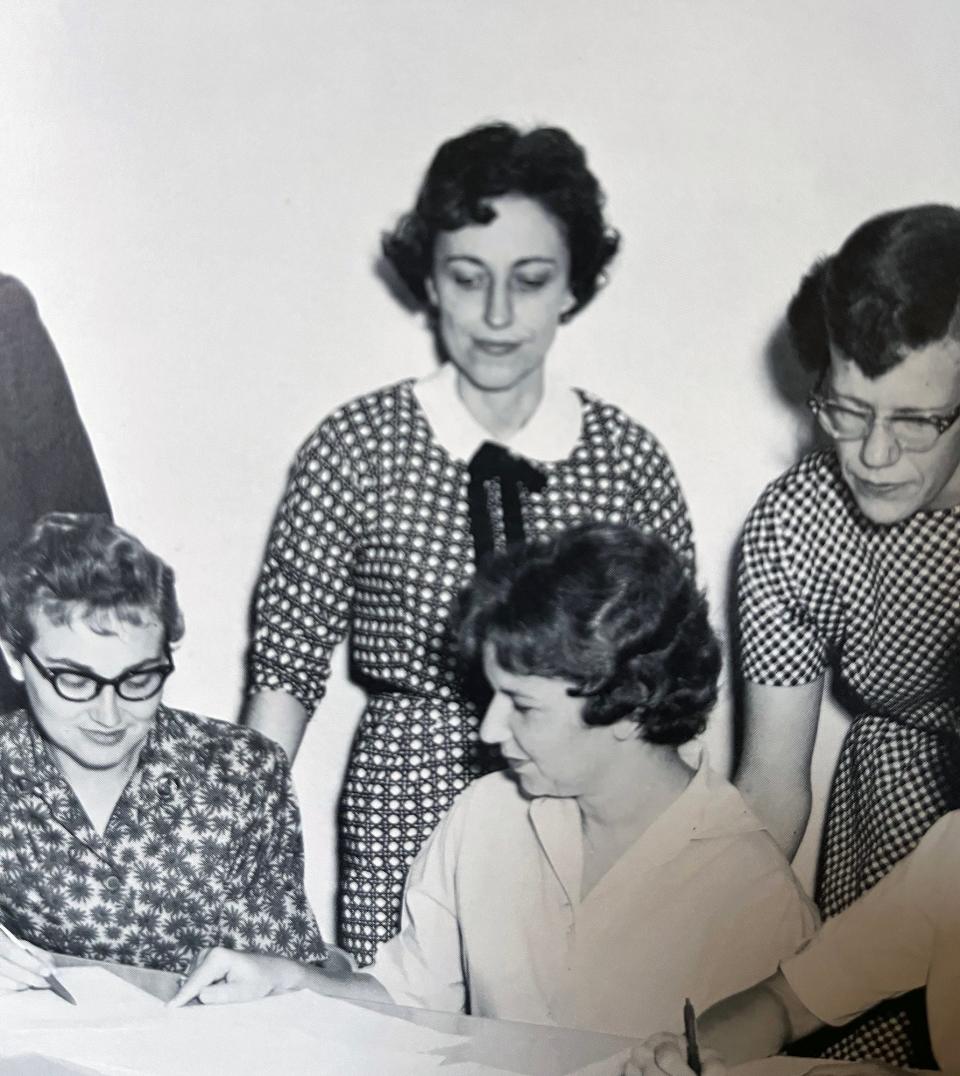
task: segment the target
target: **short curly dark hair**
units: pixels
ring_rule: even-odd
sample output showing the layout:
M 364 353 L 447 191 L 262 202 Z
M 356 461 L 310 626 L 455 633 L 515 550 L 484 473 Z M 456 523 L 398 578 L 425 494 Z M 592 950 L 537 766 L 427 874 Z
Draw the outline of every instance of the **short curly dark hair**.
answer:
M 477 669 L 485 646 L 491 644 L 498 663 L 511 673 L 561 679 L 573 684 L 569 694 L 586 699 L 582 718 L 587 725 L 609 725 L 625 717 L 636 721 L 640 737 L 654 744 L 680 745 L 704 731 L 708 712 L 715 702 L 721 662 L 720 646 L 708 620 L 707 602 L 668 543 L 659 536 L 617 524 L 590 524 L 568 530 L 549 540 L 514 548 L 484 563 L 462 595 L 458 626 L 459 652 L 468 669 Z
M 537 127 L 525 133 L 508 123 L 498 122 L 479 126 L 442 144 L 429 165 L 413 210 L 400 219 L 393 232 L 382 236 L 383 253 L 415 298 L 424 306 L 430 306 L 425 283 L 432 272 L 435 241 L 439 231 L 452 231 L 472 223 L 489 223 L 496 215 L 488 201 L 506 194 L 521 194 L 534 200 L 562 225 L 570 256 L 570 289 L 576 303 L 561 316 L 566 322 L 590 302 L 605 279 L 605 270 L 619 248 L 620 235 L 603 220 L 604 196 L 597 180 L 588 168 L 584 150 L 560 127 Z
M 36 640 L 33 614 L 40 608 L 54 623 L 65 623 L 77 605 L 91 613 L 112 612 L 127 623 L 142 624 L 145 609 L 163 625 L 167 644 L 175 643 L 183 636 L 184 622 L 177 600 L 173 570 L 136 538 L 101 515 L 73 513 L 48 513 L 35 524 L 21 542 L 6 550 L 0 563 L 0 635 L 19 655 Z
M 927 204 L 889 212 L 870 219 L 854 231 L 835 255 L 819 260 L 805 276 L 788 309 L 788 323 L 798 355 L 807 368 L 821 376 L 829 367 L 831 343 L 871 378 L 877 378 L 903 361 L 904 353 L 951 336 L 960 337 L 960 209 L 947 205 Z

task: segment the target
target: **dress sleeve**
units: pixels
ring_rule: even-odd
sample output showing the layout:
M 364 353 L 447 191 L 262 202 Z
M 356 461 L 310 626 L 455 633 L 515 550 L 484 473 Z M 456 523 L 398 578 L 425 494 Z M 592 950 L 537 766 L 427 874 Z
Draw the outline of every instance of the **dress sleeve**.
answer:
M 790 512 L 789 493 L 773 486 L 766 490 L 748 516 L 741 541 L 737 582 L 740 654 L 743 677 L 755 683 L 776 686 L 796 686 L 812 682 L 822 675 L 826 662 L 826 644 L 801 593 L 799 578 L 803 566 L 794 531 L 803 522 Z
M 709 914 L 716 917 L 718 925 L 712 940 L 710 958 L 701 961 L 701 1002 L 705 1007 L 749 987 L 773 974 L 782 961 L 794 955 L 815 932 L 820 922 L 815 905 L 805 894 L 784 856 L 766 831 L 755 831 L 734 841 L 724 858 L 730 880 L 729 888 L 711 892 L 708 897 L 713 906 Z
M 17 279 L 0 275 L 0 428 L 3 432 L 0 447 L 0 548 L 18 540 L 36 519 L 51 510 L 110 514 L 110 506 L 100 471 L 59 356 L 39 316 L 33 297 Z
M 231 875 L 225 882 L 226 899 L 221 910 L 219 928 L 221 945 L 240 950 L 277 954 L 302 961 L 318 961 L 326 951 L 304 888 L 304 854 L 300 815 L 285 755 L 282 750 L 255 733 L 236 745 L 223 780 L 240 782 Z
M 465 819 L 467 792 L 455 802 L 421 850 L 410 869 L 405 888 L 400 933 L 378 948 L 375 961 L 367 970 L 384 986 L 396 1004 L 462 1013 L 466 1008 L 467 990 L 456 905 L 456 870 Z
M 656 532 L 666 539 L 680 557 L 691 574 L 695 574 L 695 553 L 692 526 L 686 502 L 670 460 L 656 439 L 647 431 L 631 423 L 625 445 L 626 451 L 633 456 L 634 464 L 625 521 L 644 530 Z
M 926 984 L 938 943 L 940 923 L 956 919 L 953 881 L 960 844 L 957 813 L 944 817 L 931 829 L 914 851 L 854 904 L 826 922 L 822 929 L 802 952 L 782 965 L 783 973 L 804 1005 L 826 1024 L 842 1025 L 884 1000 Z
M 294 696 L 310 714 L 325 694 L 331 653 L 348 631 L 354 590 L 353 569 L 363 525 L 363 463 L 346 419 L 341 413 L 326 420 L 298 454 L 270 536 L 255 595 L 251 644 L 248 656 L 248 693 L 264 689 L 280 689 Z

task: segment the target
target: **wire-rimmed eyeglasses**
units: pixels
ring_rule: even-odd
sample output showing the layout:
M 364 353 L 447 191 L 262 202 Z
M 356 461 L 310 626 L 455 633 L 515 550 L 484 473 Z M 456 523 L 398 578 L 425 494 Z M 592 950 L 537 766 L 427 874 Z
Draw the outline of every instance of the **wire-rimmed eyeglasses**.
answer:
M 924 452 L 933 448 L 940 436 L 960 418 L 960 406 L 944 414 L 895 414 L 881 417 L 871 409 L 860 409 L 815 390 L 808 396 L 808 405 L 827 434 L 838 441 L 865 440 L 878 422 L 882 422 L 903 451 Z

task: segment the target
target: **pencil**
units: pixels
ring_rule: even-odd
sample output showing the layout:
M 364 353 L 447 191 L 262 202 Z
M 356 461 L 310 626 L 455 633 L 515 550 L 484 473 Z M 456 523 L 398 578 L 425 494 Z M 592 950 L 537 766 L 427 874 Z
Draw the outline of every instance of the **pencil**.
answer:
M 683 1011 L 685 1035 L 687 1043 L 687 1065 L 696 1076 L 701 1076 L 702 1072 L 697 1036 L 695 1011 L 689 998 L 685 998 Z
M 77 1005 L 76 1001 L 55 975 L 51 973 L 45 977 L 45 980 L 52 991 L 58 996 L 73 1005 Z M 0 930 L 5 936 L 22 950 L 28 952 L 30 952 L 17 937 L 2 923 L 0 923 Z

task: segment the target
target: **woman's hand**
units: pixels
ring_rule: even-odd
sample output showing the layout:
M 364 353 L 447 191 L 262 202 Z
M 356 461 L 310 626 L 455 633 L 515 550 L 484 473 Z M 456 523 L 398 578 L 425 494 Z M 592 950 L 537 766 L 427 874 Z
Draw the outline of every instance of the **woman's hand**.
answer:
M 693 1070 L 686 1064 L 686 1040 L 681 1036 L 666 1033 L 662 1033 L 648 1038 L 640 1045 L 634 1048 L 622 1076 L 694 1076 Z M 702 1076 L 726 1076 L 727 1067 L 714 1051 L 704 1049 L 701 1053 Z
M 46 989 L 49 985 L 46 980 L 46 976 L 54 973 L 54 966 L 51 956 L 43 950 L 26 942 L 16 943 L 0 932 L 0 995 L 32 988 Z
M 181 1007 L 196 998 L 204 1004 L 218 1004 L 248 1001 L 302 987 L 305 983 L 306 974 L 303 966 L 294 960 L 266 954 L 241 952 L 219 947 L 212 950 L 201 950 L 194 962 L 194 966 L 177 993 L 168 1003 L 169 1007 Z

